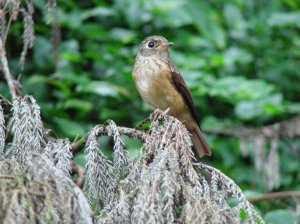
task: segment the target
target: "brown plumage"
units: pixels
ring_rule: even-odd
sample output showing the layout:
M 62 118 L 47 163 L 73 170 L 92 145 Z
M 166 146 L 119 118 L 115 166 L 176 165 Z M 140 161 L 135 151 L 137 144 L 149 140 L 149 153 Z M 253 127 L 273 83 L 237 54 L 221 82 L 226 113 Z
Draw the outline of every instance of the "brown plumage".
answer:
M 162 110 L 170 109 L 168 113 L 183 122 L 191 134 L 194 147 L 198 156 L 211 155 L 210 150 L 204 138 L 199 126 L 199 122 L 191 94 L 178 70 L 169 58 L 169 53 L 168 49 L 173 44 L 169 42 L 163 37 L 159 36 L 152 36 L 145 39 L 142 43 L 137 54 L 135 63 L 133 69 L 132 75 L 139 93 L 145 102 L 155 109 L 158 108 Z

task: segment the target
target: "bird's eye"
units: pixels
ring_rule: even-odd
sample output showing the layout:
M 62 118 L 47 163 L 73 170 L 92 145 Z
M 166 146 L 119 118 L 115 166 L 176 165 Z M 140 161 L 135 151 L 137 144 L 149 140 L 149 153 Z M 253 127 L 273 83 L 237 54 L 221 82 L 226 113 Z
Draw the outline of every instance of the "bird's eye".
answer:
M 148 47 L 151 48 L 153 48 L 155 44 L 154 45 L 154 41 L 153 43 L 152 41 L 148 43 Z

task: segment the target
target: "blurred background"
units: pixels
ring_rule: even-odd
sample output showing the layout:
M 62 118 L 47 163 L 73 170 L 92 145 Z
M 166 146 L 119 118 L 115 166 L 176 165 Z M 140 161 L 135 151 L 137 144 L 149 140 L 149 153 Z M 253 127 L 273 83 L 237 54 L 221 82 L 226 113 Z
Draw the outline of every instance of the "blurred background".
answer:
M 201 120 L 201 126 L 212 149 L 213 155 L 209 158 L 204 158 L 204 162 L 218 168 L 237 183 L 262 214 L 268 223 L 295 223 L 299 222 L 300 206 L 299 197 L 285 197 L 266 199 L 263 194 L 270 192 L 300 191 L 300 151 L 299 126 L 293 127 L 299 122 L 300 98 L 300 2 L 292 0 L 266 0 L 260 1 L 226 0 L 209 0 L 205 1 L 193 0 L 119 0 L 87 0 L 83 1 L 67 0 L 58 0 L 56 5 L 54 1 L 32 0 L 35 9 L 34 16 L 35 40 L 33 48 L 29 51 L 23 68 L 18 64 L 23 45 L 22 37 L 23 27 L 22 20 L 12 23 L 6 45 L 10 68 L 13 75 L 19 78 L 23 91 L 34 96 L 41 108 L 42 118 L 46 127 L 53 130 L 55 135 L 75 139 L 83 136 L 95 125 L 111 119 L 121 126 L 134 127 L 152 112 L 142 101 L 137 92 L 131 77 L 131 71 L 139 44 L 148 35 L 162 35 L 174 43 L 170 55 L 190 88 Z M 282 122 L 290 132 L 281 133 L 271 128 L 271 135 L 265 134 L 266 126 Z M 141 145 L 138 141 L 126 139 L 126 144 L 132 155 L 137 154 Z M 5 82 L 0 82 L 0 92 L 9 99 L 9 93 Z M 85 165 L 83 152 L 74 158 L 77 163 Z M 104 149 L 107 153 L 111 152 L 108 139 Z M 254 198 L 262 194 L 262 198 Z

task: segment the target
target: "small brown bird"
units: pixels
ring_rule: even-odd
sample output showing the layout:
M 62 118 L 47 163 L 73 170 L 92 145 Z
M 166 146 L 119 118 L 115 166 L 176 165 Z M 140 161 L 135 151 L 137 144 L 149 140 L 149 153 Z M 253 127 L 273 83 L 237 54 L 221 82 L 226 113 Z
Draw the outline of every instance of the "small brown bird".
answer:
M 198 156 L 211 155 L 211 152 L 199 127 L 199 122 L 191 94 L 188 88 L 178 70 L 169 58 L 169 49 L 173 44 L 172 42 L 168 42 L 163 36 L 150 36 L 143 40 L 137 53 L 132 73 L 132 75 L 139 93 L 145 102 L 154 109 L 158 108 L 162 110 L 170 109 L 168 113 L 183 122 L 191 134 L 193 144 Z

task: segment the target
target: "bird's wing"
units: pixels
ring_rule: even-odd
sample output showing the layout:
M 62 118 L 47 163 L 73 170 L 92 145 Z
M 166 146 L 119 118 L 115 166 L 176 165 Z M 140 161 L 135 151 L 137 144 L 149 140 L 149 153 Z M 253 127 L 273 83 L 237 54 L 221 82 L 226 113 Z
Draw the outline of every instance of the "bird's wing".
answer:
M 170 80 L 172 84 L 177 90 L 183 98 L 188 106 L 189 109 L 193 117 L 198 126 L 199 124 L 199 120 L 197 115 L 192 97 L 192 96 L 179 71 L 171 61 L 169 61 L 168 64 L 169 68 L 171 72 Z

